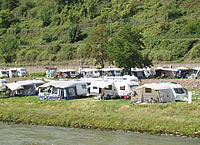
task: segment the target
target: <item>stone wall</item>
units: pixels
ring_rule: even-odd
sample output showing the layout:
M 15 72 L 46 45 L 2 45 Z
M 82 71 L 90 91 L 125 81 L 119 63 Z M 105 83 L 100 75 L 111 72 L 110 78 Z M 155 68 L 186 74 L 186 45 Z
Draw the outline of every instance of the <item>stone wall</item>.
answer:
M 161 80 L 157 79 L 143 79 L 141 80 L 140 81 L 140 85 L 141 85 L 149 83 L 153 83 L 166 82 L 175 82 L 181 85 L 188 90 L 193 89 L 191 90 L 196 89 L 200 89 L 200 81 L 198 78 L 197 80 L 193 79 L 159 79 Z

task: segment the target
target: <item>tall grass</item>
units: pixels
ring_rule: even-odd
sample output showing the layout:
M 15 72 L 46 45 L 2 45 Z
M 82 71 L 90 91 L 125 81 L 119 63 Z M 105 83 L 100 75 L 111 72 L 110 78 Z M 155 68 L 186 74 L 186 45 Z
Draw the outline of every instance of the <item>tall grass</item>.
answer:
M 196 102 L 192 104 L 188 104 L 183 102 L 170 103 L 162 104 L 140 105 L 130 105 L 130 102 L 126 100 L 95 101 L 88 99 L 80 99 L 65 101 L 40 101 L 34 96 L 30 97 L 19 97 L 3 99 L 0 99 L 0 121 L 11 121 L 17 123 L 37 124 L 81 128 L 94 128 L 114 130 L 136 131 L 141 132 L 146 132 L 154 134 L 170 134 L 191 136 L 195 136 L 200 137 L 200 124 L 199 126 L 200 118 L 200 103 Z

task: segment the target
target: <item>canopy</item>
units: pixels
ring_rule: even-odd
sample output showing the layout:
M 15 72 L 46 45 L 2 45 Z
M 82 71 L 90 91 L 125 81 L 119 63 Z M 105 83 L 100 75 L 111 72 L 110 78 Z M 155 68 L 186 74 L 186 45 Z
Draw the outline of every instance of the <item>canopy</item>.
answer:
M 75 85 L 75 83 L 74 82 L 64 81 L 51 81 L 51 82 L 44 84 L 38 87 L 41 88 L 45 88 L 51 86 L 58 88 L 63 88 L 74 87 Z

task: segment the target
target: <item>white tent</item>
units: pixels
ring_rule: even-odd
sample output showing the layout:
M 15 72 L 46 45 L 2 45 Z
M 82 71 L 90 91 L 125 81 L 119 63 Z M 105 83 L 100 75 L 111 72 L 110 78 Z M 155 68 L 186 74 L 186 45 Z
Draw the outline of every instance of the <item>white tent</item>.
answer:
M 166 85 L 166 86 L 162 84 L 146 84 L 142 86 L 135 89 L 134 90 L 133 96 L 136 97 L 137 97 L 137 101 L 140 102 L 152 103 L 159 102 L 165 103 L 166 102 L 174 102 L 175 100 L 175 98 L 171 89 L 170 86 Z

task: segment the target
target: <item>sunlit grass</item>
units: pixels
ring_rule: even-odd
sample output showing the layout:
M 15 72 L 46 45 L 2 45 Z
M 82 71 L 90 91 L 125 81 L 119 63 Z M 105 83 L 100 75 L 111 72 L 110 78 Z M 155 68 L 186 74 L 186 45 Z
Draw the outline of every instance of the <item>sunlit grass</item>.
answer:
M 129 100 L 117 100 L 95 101 L 90 98 L 84 99 L 79 99 L 64 101 L 47 101 L 38 100 L 37 96 L 33 96 L 29 97 L 14 97 L 12 98 L 0 99 L 0 121 L 11 121 L 17 123 L 38 124 L 45 125 L 49 125 L 69 127 L 92 128 L 134 131 L 154 133 L 165 134 L 172 134 L 192 136 L 200 136 L 200 124 L 199 126 L 200 118 L 200 102 L 193 102 L 192 104 L 188 104 L 185 102 L 181 102 L 161 104 L 137 105 L 131 105 Z

